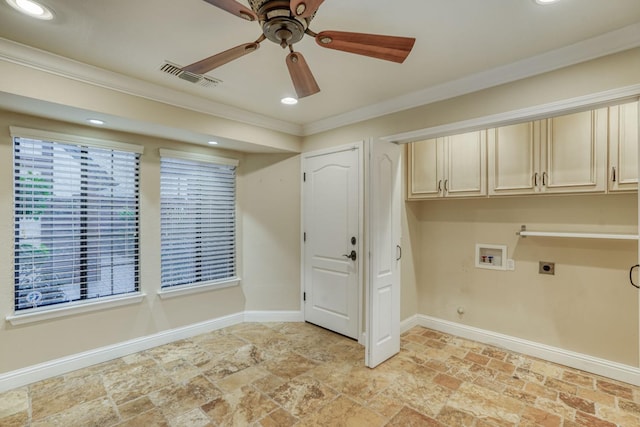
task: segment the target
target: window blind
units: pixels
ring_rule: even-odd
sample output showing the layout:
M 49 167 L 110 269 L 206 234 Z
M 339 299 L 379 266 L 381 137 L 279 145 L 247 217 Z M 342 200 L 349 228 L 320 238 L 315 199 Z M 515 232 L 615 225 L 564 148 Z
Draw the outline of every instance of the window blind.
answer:
M 194 156 L 181 155 L 167 150 L 161 150 L 161 282 L 163 288 L 178 286 L 198 285 L 234 279 L 236 275 L 236 238 L 235 203 L 236 165 L 232 162 L 224 162 L 193 160 Z
M 139 152 L 50 141 L 14 136 L 14 265 L 15 311 L 88 300 L 138 291 L 139 275 Z

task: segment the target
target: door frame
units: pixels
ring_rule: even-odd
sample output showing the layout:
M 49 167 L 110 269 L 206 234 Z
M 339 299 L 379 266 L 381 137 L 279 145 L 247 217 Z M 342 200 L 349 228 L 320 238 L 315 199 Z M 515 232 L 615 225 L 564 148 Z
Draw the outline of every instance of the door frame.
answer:
M 301 158 L 300 178 L 301 188 L 301 196 L 300 200 L 301 208 L 301 228 L 300 232 L 302 249 L 300 262 L 301 264 L 300 272 L 301 276 L 300 299 L 300 307 L 304 321 L 306 321 L 306 314 L 304 297 L 304 293 L 306 288 L 305 277 L 305 273 L 306 245 L 304 239 L 306 214 L 305 213 L 304 168 L 305 160 L 309 158 L 332 154 L 352 150 L 358 150 L 358 160 L 359 164 L 358 177 L 358 237 L 357 250 L 358 256 L 356 260 L 358 291 L 358 311 L 357 316 L 358 322 L 357 341 L 364 346 L 363 316 L 364 312 L 363 309 L 365 299 L 364 290 L 364 283 L 365 277 L 363 257 L 365 256 L 364 250 L 365 228 L 365 214 L 364 210 L 365 200 L 364 188 L 365 170 L 365 141 L 361 140 L 353 143 L 302 153 Z

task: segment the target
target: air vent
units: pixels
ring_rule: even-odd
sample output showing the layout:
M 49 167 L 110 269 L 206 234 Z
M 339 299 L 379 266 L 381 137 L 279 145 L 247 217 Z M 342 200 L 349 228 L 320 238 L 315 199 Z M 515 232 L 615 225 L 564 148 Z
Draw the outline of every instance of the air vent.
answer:
M 215 87 L 222 82 L 221 80 L 201 75 L 188 72 L 181 69 L 181 67 L 166 60 L 159 69 L 164 73 L 178 77 L 190 83 L 205 87 Z

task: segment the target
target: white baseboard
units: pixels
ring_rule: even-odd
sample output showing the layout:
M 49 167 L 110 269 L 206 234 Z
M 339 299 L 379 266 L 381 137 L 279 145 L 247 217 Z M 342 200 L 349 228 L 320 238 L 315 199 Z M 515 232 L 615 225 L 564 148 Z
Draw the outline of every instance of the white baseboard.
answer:
M 304 322 L 304 311 L 244 311 L 244 322 L 266 322 L 264 323 L 273 322 Z
M 400 332 L 403 333 L 407 331 L 416 326 L 421 326 L 418 320 L 418 316 L 417 314 L 401 321 L 400 328 Z
M 172 342 L 245 322 L 304 322 L 303 311 L 246 311 L 179 328 L 178 328 L 69 356 L 5 373 L 0 375 L 0 393 L 9 390 L 42 380 L 128 355 Z M 632 384 L 640 386 L 640 368 L 630 366 L 530 341 L 424 315 L 416 315 L 401 321 L 401 331 L 405 332 L 415 326 L 420 326 L 503 348 Z M 362 335 L 361 340 L 366 340 Z
M 0 392 L 23 386 L 35 382 L 101 363 L 172 342 L 241 323 L 245 320 L 242 312 L 183 327 L 164 331 L 154 334 L 108 346 L 103 347 L 53 360 L 6 373 L 0 375 Z
M 401 331 L 405 332 L 415 326 L 421 326 L 460 337 L 503 348 L 520 353 L 613 379 L 640 386 L 640 368 L 626 365 L 619 363 L 534 342 L 445 320 L 417 314 L 401 322 Z
M 0 392 L 15 388 L 97 364 L 179 340 L 231 326 L 245 322 L 304 322 L 304 315 L 303 311 L 246 311 L 199 323 L 165 331 L 112 345 L 99 348 L 31 366 L 6 373 L 0 375 Z

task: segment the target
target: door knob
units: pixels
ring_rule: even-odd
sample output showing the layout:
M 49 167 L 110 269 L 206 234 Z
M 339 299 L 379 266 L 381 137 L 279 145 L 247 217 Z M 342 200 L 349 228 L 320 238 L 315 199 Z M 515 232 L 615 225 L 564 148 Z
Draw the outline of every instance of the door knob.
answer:
M 353 261 L 356 261 L 357 257 L 356 252 L 355 250 L 352 250 L 350 254 L 343 254 L 344 257 L 349 258 Z

